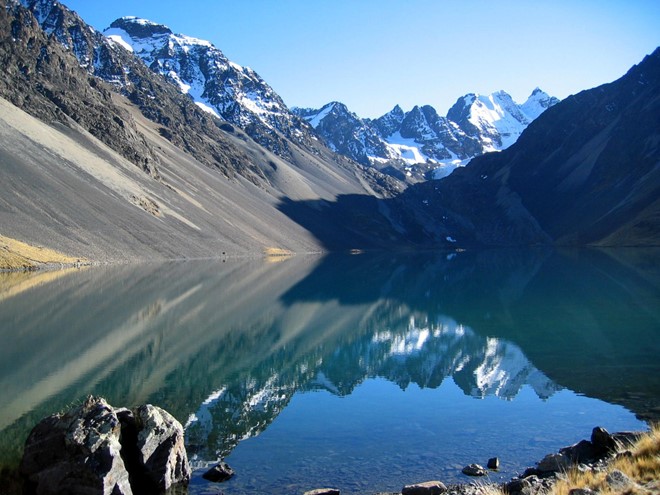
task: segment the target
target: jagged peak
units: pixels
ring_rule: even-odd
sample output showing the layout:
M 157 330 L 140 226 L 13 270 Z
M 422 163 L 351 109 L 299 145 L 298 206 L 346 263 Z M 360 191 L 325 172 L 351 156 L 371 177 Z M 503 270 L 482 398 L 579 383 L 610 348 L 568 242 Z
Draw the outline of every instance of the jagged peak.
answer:
M 511 95 L 505 91 L 500 89 L 496 91 L 491 94 L 492 97 L 505 98 L 511 98 Z
M 539 95 L 547 95 L 547 93 L 538 87 L 536 87 L 532 92 L 530 96 L 531 97 Z
M 122 29 L 132 37 L 140 39 L 141 38 L 149 38 L 158 35 L 169 35 L 173 34 L 170 28 L 164 25 L 145 19 L 132 16 L 126 16 L 115 20 L 110 24 L 109 28 Z
M 406 114 L 399 104 L 396 104 L 393 108 L 387 115 L 397 116 L 401 116 L 401 118 Z

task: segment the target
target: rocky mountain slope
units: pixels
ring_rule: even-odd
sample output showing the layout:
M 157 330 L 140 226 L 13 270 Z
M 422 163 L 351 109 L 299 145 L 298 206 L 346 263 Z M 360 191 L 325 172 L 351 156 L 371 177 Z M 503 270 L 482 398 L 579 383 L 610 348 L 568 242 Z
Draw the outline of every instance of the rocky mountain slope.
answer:
M 660 246 L 660 123 L 657 118 L 660 113 L 660 48 L 617 81 L 572 96 L 545 111 L 525 129 L 515 144 L 502 151 L 477 157 L 445 178 L 413 184 L 395 198 L 380 199 L 344 194 L 325 213 L 330 218 L 342 218 L 337 223 L 343 234 L 337 238 L 327 225 L 313 222 L 313 212 L 319 203 L 283 201 L 281 209 L 308 229 L 331 250 L 348 247 L 344 239 L 350 239 L 350 247 L 371 248 L 385 241 L 382 235 L 389 227 L 389 242 L 401 246 L 401 238 L 414 245 L 442 247 L 448 249 L 482 246 L 527 246 L 540 244 L 630 246 Z
M 370 166 L 359 164 L 324 146 L 311 129 L 343 129 L 350 138 L 333 147 L 338 151 L 371 154 L 392 152 L 392 144 L 381 139 L 386 134 L 408 140 L 410 156 L 458 157 L 509 144 L 525 118 L 531 119 L 553 101 L 539 91 L 523 106 L 516 106 L 504 93 L 485 98 L 474 95 L 462 98 L 448 113 L 454 120 L 441 117 L 430 107 L 417 107 L 407 114 L 399 108 L 374 121 L 362 121 L 338 103 L 315 115 L 303 115 L 309 124 L 265 100 L 277 101 L 254 73 L 221 58 L 221 53 L 204 42 L 172 34 L 168 28 L 132 18 L 118 20 L 107 37 L 89 27 L 73 12 L 54 0 L 3 0 L 0 9 L 0 60 L 6 69 L 0 81 L 0 152 L 4 174 L 0 186 L 0 235 L 95 261 L 108 261 L 253 255 L 273 247 L 297 252 L 355 249 L 459 248 L 488 245 L 571 244 L 658 245 L 658 53 L 653 54 L 619 81 L 582 93 L 554 105 L 529 124 L 516 143 L 498 153 L 486 154 L 446 178 L 408 186 Z M 200 80 L 199 64 L 204 60 L 227 77 L 227 86 L 213 94 L 211 79 Z M 164 55 L 154 44 L 161 37 L 178 49 Z M 233 106 L 219 97 L 225 91 L 243 95 Z M 489 120 L 495 108 L 506 109 L 507 119 Z M 181 90 L 195 87 L 192 95 Z
M 572 96 L 554 106 L 529 125 L 514 145 L 504 151 L 479 157 L 447 178 L 407 190 L 414 202 L 424 201 L 433 219 L 454 214 L 459 216 L 466 236 L 485 244 L 521 244 L 554 243 L 566 245 L 660 245 L 660 47 L 618 80 Z
M 149 69 L 140 59 L 85 24 L 75 13 L 53 0 L 3 0 L 0 12 L 0 60 L 7 69 L 0 81 L 3 179 L 1 185 L 0 223 L 3 235 L 97 261 L 212 256 L 257 253 L 270 246 L 297 251 L 319 250 L 319 243 L 307 232 L 276 209 L 280 197 L 331 201 L 340 193 L 373 194 L 397 187 L 392 181 L 333 153 L 317 141 L 312 149 L 287 139 L 280 133 L 272 134 L 287 145 L 286 160 L 256 143 L 243 130 L 204 111 L 163 76 Z
M 340 102 L 332 102 L 319 109 L 293 109 L 296 113 L 308 121 L 334 150 L 347 156 L 360 163 L 374 166 L 395 176 L 415 182 L 427 178 L 442 178 L 458 166 L 464 165 L 472 158 L 490 151 L 499 151 L 513 144 L 527 126 L 545 110 L 560 101 L 537 88 L 523 104 L 516 104 L 504 90 L 487 96 L 470 94 L 458 99 L 445 118 L 439 115 L 431 105 L 417 106 L 405 113 L 398 105 L 386 114 L 376 119 L 361 119 Z

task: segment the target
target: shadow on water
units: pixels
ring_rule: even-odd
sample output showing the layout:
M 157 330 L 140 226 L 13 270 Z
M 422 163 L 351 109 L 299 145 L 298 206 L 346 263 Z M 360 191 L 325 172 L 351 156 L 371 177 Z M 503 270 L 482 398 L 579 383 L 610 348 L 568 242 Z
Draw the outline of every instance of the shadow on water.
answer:
M 44 284 L 33 284 L 0 300 L 0 385 L 4 393 L 0 411 L 0 457 L 5 464 L 15 465 L 28 432 L 40 418 L 78 402 L 89 393 L 105 396 L 114 405 L 158 404 L 188 425 L 187 439 L 190 455 L 201 460 L 227 456 L 241 440 L 261 433 L 287 406 L 296 392 L 322 390 L 345 397 L 368 377 L 381 377 L 402 387 L 438 388 L 449 375 L 466 396 L 514 398 L 526 383 L 542 399 L 563 388 L 627 407 L 642 418 L 660 417 L 660 339 L 660 277 L 657 251 L 553 251 L 545 249 L 482 251 L 425 255 L 331 255 L 321 258 L 299 257 L 275 264 L 250 261 L 219 264 L 196 262 L 97 268 L 70 273 Z M 483 380 L 484 369 L 492 371 L 490 380 Z

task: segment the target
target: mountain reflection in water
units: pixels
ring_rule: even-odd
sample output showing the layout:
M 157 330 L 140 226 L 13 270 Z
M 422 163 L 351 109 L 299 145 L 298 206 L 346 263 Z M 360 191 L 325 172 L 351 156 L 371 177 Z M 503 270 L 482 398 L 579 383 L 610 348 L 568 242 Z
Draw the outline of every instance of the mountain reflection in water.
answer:
M 223 263 L 195 262 L 94 268 L 73 273 L 22 291 L 0 290 L 8 296 L 0 300 L 0 384 L 5 396 L 0 408 L 0 453 L 5 462 L 15 463 L 28 432 L 40 418 L 80 400 L 87 394 L 103 395 L 114 405 L 156 404 L 172 412 L 186 427 L 190 457 L 201 465 L 230 454 L 240 441 L 263 432 L 299 393 L 321 391 L 345 398 L 368 379 L 385 379 L 403 389 L 438 389 L 448 377 L 468 396 L 513 399 L 527 386 L 540 398 L 549 398 L 563 388 L 625 406 L 644 418 L 659 416 L 660 375 L 658 330 L 660 326 L 658 253 L 654 251 L 502 251 L 400 256 L 381 255 L 297 257 L 273 265 L 256 260 Z M 0 286 L 10 283 L 0 275 Z
M 446 377 L 451 376 L 465 394 L 480 398 L 492 395 L 505 399 L 513 399 L 525 384 L 529 384 L 539 397 L 547 398 L 560 388 L 527 360 L 521 350 L 514 344 L 494 338 L 485 338 L 451 320 L 434 323 L 417 321 L 412 315 L 403 327 L 362 334 L 352 341 L 338 346 L 322 344 L 300 361 L 290 364 L 290 369 L 283 369 L 278 362 L 265 362 L 251 370 L 250 376 L 227 384 L 221 389 L 212 393 L 188 419 L 186 429 L 189 452 L 200 459 L 224 458 L 233 450 L 239 441 L 255 436 L 265 429 L 287 405 L 295 393 L 324 390 L 339 396 L 347 396 L 367 378 L 382 377 L 405 389 L 412 383 L 421 388 L 438 388 Z M 392 305 L 392 309 L 402 316 L 406 309 Z M 208 439 L 217 439 L 215 444 L 206 443 Z

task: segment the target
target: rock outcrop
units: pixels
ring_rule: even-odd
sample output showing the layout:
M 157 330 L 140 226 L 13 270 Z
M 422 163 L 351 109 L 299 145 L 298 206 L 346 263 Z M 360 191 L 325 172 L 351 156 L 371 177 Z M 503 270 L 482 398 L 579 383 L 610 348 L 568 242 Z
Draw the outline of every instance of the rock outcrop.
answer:
M 135 493 L 160 493 L 177 484 L 187 484 L 191 475 L 183 439 L 183 429 L 180 423 L 166 411 L 151 405 L 143 405 L 134 410 L 112 407 L 103 398 L 90 396 L 82 405 L 64 414 L 56 414 L 42 420 L 32 431 L 27 439 L 20 469 L 31 491 L 38 495 L 77 494 L 129 495 Z

